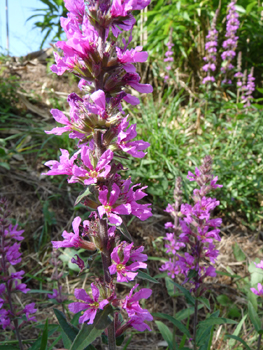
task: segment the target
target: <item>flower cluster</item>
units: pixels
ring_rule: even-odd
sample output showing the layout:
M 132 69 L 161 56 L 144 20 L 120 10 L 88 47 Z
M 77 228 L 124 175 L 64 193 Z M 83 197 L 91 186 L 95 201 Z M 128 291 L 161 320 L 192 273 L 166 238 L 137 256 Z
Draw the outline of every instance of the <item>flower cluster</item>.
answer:
M 140 203 L 141 199 L 146 196 L 144 189 L 140 184 L 133 185 L 130 178 L 124 180 L 119 173 L 124 170 L 120 160 L 129 156 L 142 159 L 150 143 L 137 139 L 136 124 L 129 125 L 129 121 L 122 108 L 122 100 L 135 106 L 140 100 L 129 93 L 131 88 L 141 93 L 151 93 L 153 88 L 148 84 L 140 84 L 140 78 L 133 63 L 146 62 L 148 55 L 140 45 L 134 49 L 127 49 L 132 37 L 127 41 L 119 38 L 122 31 L 131 31 L 135 22 L 132 11 L 144 9 L 151 0 L 132 0 L 123 2 L 118 0 L 79 1 L 65 0 L 66 7 L 69 11 L 66 18 L 61 18 L 61 24 L 68 39 L 55 44 L 62 54 L 55 53 L 56 64 L 51 67 L 52 71 L 61 76 L 67 70 L 80 78 L 79 87 L 82 91 L 82 98 L 73 92 L 67 97 L 70 108 L 69 118 L 58 109 L 51 110 L 54 119 L 62 125 L 54 128 L 46 133 L 59 135 L 69 132 L 69 137 L 78 140 L 78 150 L 72 155 L 65 149 L 61 149 L 60 161 L 50 160 L 44 164 L 50 168 L 46 175 L 68 175 L 68 183 L 80 183 L 84 188 L 84 192 L 79 198 L 92 212 L 88 220 L 82 221 L 78 216 L 72 221 L 73 232 L 64 231 L 62 235 L 65 240 L 52 242 L 54 248 L 71 247 L 93 251 L 97 250 L 101 253 L 104 273 L 104 281 L 99 280 L 91 284 L 92 297 L 88 295 L 84 289 L 75 289 L 76 298 L 83 301 L 70 304 L 69 309 L 73 312 L 83 311 L 80 321 L 92 324 L 98 310 L 113 305 L 127 310 L 128 320 L 123 324 L 116 322 L 108 328 L 110 342 L 112 342 L 112 332 L 119 336 L 128 326 L 143 330 L 149 327 L 143 322 L 152 319 L 148 311 L 140 308 L 137 300 L 150 297 L 151 291 L 132 295 L 125 301 L 117 298 L 113 276 L 116 275 L 117 281 L 126 282 L 132 281 L 138 273 L 138 269 L 146 267 L 147 256 L 142 253 L 144 247 L 134 248 L 133 243 L 121 242 L 118 232 L 123 232 L 123 222 L 122 215 L 133 215 L 144 221 L 152 215 L 150 205 Z M 84 270 L 84 263 L 77 255 L 71 260 Z
M 67 296 L 62 294 L 62 286 L 60 286 L 60 279 L 62 278 L 63 274 L 63 272 L 59 272 L 58 269 L 58 267 L 63 263 L 59 260 L 58 259 L 58 252 L 55 250 L 53 250 L 51 256 L 50 262 L 53 267 L 54 267 L 53 272 L 51 278 L 52 281 L 56 281 L 57 285 L 57 288 L 54 288 L 52 294 L 47 294 L 48 298 L 51 299 L 55 299 L 58 304 L 62 304 L 67 298 Z
M 212 190 L 223 186 L 216 184 L 218 178 L 213 176 L 211 172 L 212 168 L 212 161 L 210 157 L 206 156 L 201 167 L 195 169 L 195 174 L 189 172 L 187 177 L 189 181 L 195 181 L 200 188 L 194 190 L 192 198 L 194 203 L 193 205 L 187 204 L 181 204 L 182 200 L 180 185 L 180 179 L 177 179 L 175 191 L 175 204 L 171 205 L 169 204 L 166 211 L 170 213 L 174 219 L 174 223 L 170 222 L 164 226 L 172 231 L 165 237 L 167 252 L 174 256 L 160 268 L 163 271 L 168 271 L 168 274 L 173 278 L 178 274 L 183 274 L 185 277 L 185 281 L 191 283 L 196 294 L 199 296 L 203 293 L 202 282 L 206 276 L 216 277 L 215 269 L 212 265 L 218 255 L 218 251 L 215 248 L 214 241 L 220 241 L 219 230 L 218 228 L 221 224 L 221 218 L 211 219 L 211 213 L 220 203 L 214 198 L 207 197 L 207 194 Z M 189 247 L 188 252 L 179 254 L 179 250 L 187 246 Z
M 244 83 L 240 90 L 242 91 L 241 100 L 242 103 L 244 103 L 244 107 L 249 107 L 251 104 L 251 102 L 250 102 L 253 98 L 252 94 L 255 89 L 255 85 L 254 81 L 255 79 L 253 76 L 254 68 L 252 67 L 250 72 L 248 75 L 247 80 L 247 84 Z M 244 77 L 246 77 L 246 74 L 244 74 Z
M 19 329 L 25 325 L 28 321 L 37 321 L 33 315 L 37 310 L 35 307 L 35 303 L 31 303 L 22 308 L 14 304 L 13 298 L 13 294 L 18 292 L 27 293 L 30 289 L 23 283 L 21 281 L 25 272 L 23 270 L 10 272 L 14 270 L 10 268 L 21 262 L 20 242 L 24 239 L 22 236 L 24 230 L 18 230 L 18 225 L 12 226 L 8 218 L 9 214 L 7 207 L 7 201 L 1 197 L 0 202 L 0 324 L 3 329 L 9 328 L 15 331 L 19 340 Z M 19 317 L 22 321 L 18 323 Z
M 219 10 L 217 10 L 214 17 L 211 25 L 211 29 L 209 31 L 207 37 L 206 35 L 207 41 L 205 45 L 205 48 L 207 52 L 206 56 L 203 58 L 206 63 L 202 68 L 206 73 L 207 71 L 207 76 L 203 79 L 202 83 L 205 84 L 209 82 L 215 82 L 215 78 L 210 74 L 216 70 L 216 60 L 217 46 L 218 32 L 216 29 L 216 23 L 219 12 Z
M 164 60 L 165 64 L 167 62 L 172 62 L 174 61 L 173 57 L 173 53 L 172 48 L 174 45 L 170 40 L 166 45 L 168 47 L 168 51 L 165 54 L 166 58 Z M 172 63 L 168 63 L 167 67 L 166 65 L 166 70 L 169 72 L 171 70 L 171 66 L 170 64 Z M 169 75 L 166 74 L 164 78 L 165 82 L 169 77 Z
M 252 288 L 249 289 L 254 293 L 254 294 L 258 296 L 263 297 L 263 287 L 261 283 L 258 283 L 257 288 L 258 286 L 258 289 Z M 254 263 L 256 264 L 255 265 L 256 267 L 262 269 L 263 271 L 263 260 L 261 260 L 259 264 Z
M 237 73 L 234 74 L 234 77 L 237 78 L 237 86 L 239 92 L 241 87 L 242 87 L 242 83 L 241 79 L 245 76 L 244 75 L 241 71 L 242 57 L 242 52 L 240 52 L 238 53 L 237 66 Z
M 227 72 L 233 69 L 234 67 L 231 63 L 232 59 L 236 56 L 236 52 L 235 52 L 237 45 L 238 38 L 236 35 L 240 23 L 238 19 L 239 16 L 235 8 L 236 0 L 232 0 L 228 6 L 228 11 L 225 37 L 228 39 L 224 41 L 222 45 L 225 50 L 222 54 L 221 56 L 223 61 L 221 69 L 221 72 L 225 74 L 225 77 L 221 84 L 230 84 L 232 83 L 231 79 L 227 80 Z

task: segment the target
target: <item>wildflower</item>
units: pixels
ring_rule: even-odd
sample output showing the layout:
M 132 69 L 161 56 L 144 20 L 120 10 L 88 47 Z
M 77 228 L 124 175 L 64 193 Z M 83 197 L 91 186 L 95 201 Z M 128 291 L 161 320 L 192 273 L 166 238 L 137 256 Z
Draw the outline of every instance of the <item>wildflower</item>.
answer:
M 98 309 L 102 309 L 110 302 L 106 299 L 102 299 L 104 300 L 99 301 L 100 295 L 99 289 L 97 288 L 95 284 L 92 283 L 91 286 L 92 294 L 93 298 L 92 298 L 88 295 L 84 289 L 75 289 L 74 294 L 77 300 L 78 299 L 84 301 L 82 302 L 74 302 L 68 305 L 69 310 L 74 313 L 77 313 L 81 311 L 84 311 L 82 316 L 79 318 L 79 322 L 82 323 L 89 321 L 88 324 L 92 324 L 94 320 L 97 313 Z

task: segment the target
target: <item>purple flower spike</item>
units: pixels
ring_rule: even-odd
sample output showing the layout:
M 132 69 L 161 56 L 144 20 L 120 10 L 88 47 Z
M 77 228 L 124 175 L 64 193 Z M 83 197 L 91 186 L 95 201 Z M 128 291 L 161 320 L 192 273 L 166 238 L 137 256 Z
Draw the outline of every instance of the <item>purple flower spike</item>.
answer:
M 223 60 L 221 71 L 225 74 L 225 77 L 221 84 L 232 84 L 231 80 L 227 79 L 227 75 L 228 71 L 231 71 L 234 67 L 231 63 L 231 61 L 236 55 L 235 49 L 236 51 L 238 37 L 236 36 L 236 32 L 239 28 L 240 23 L 238 19 L 239 16 L 235 8 L 236 0 L 232 0 L 228 6 L 228 11 L 225 37 L 227 38 L 223 43 L 222 45 L 225 50 L 221 55 L 221 56 Z
M 210 191 L 223 186 L 216 184 L 217 178 L 212 175 L 212 159 L 206 155 L 200 168 L 195 168 L 195 174 L 189 171 L 187 177 L 189 181 L 195 181 L 200 188 L 193 191 L 193 198 L 194 205 L 187 204 L 182 204 L 181 180 L 177 179 L 174 193 L 175 203 L 167 207 L 166 212 L 169 212 L 174 219 L 174 223 L 169 222 L 165 227 L 172 231 L 163 238 L 166 242 L 165 247 L 169 253 L 174 256 L 160 268 L 161 271 L 168 271 L 168 274 L 173 278 L 178 274 L 183 274 L 185 278 L 184 283 L 188 282 L 194 285 L 193 290 L 196 296 L 201 296 L 204 290 L 202 286 L 204 278 L 216 276 L 215 268 L 208 263 L 214 263 L 219 253 L 215 248 L 214 241 L 221 241 L 218 228 L 222 222 L 222 218 L 215 218 L 211 219 L 211 212 L 221 203 L 215 199 L 206 196 Z M 181 248 L 188 246 L 188 251 L 184 253 L 179 252 Z
M 218 33 L 215 27 L 216 27 L 216 23 L 219 12 L 219 10 L 217 10 L 214 17 L 211 25 L 211 29 L 208 31 L 208 35 L 206 36 L 207 40 L 206 45 L 205 43 L 205 48 L 207 52 L 206 56 L 203 58 L 206 63 L 203 67 L 203 69 L 207 74 L 207 76 L 203 79 L 202 84 L 206 85 L 204 84 L 215 82 L 215 78 L 211 75 L 216 69 L 216 59 L 217 45 Z
M 79 323 L 83 323 L 89 320 L 88 324 L 93 324 L 93 322 L 97 313 L 98 309 L 102 309 L 110 302 L 106 299 L 102 299 L 104 300 L 99 301 L 100 293 L 98 288 L 92 283 L 91 286 L 93 299 L 88 295 L 84 289 L 75 289 L 75 290 L 74 294 L 76 298 L 83 301 L 84 302 L 75 302 L 68 305 L 69 310 L 74 313 L 77 313 L 81 311 L 84 311 L 82 316 L 79 319 Z

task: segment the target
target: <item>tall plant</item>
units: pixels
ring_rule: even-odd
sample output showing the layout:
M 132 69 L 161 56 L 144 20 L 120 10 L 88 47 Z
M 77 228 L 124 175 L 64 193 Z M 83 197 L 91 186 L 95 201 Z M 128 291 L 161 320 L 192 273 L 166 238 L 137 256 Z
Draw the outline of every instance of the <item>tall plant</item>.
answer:
M 65 126 L 57 127 L 46 133 L 60 135 L 65 132 L 69 132 L 69 137 L 78 140 L 77 151 L 72 155 L 65 149 L 61 149 L 60 161 L 52 160 L 45 163 L 50 169 L 45 175 L 68 175 L 68 183 L 81 183 L 85 189 L 75 203 L 82 201 L 92 212 L 88 220 L 83 221 L 82 233 L 80 236 L 81 218 L 77 217 L 72 221 L 73 232 L 63 232 L 64 241 L 52 242 L 55 248 L 68 247 L 83 248 L 89 251 L 97 250 L 101 254 L 104 276 L 91 283 L 92 297 L 83 289 L 76 289 L 74 295 L 82 302 L 75 302 L 69 305 L 69 310 L 75 313 L 83 311 L 79 321 L 83 323 L 94 324 L 98 310 L 103 310 L 103 315 L 114 314 L 113 320 L 108 325 L 106 321 L 109 349 L 115 349 L 115 338 L 121 336 L 127 328 L 132 327 L 142 332 L 150 327 L 144 322 L 152 320 L 150 313 L 139 306 L 139 300 L 151 296 L 151 290 L 146 288 L 132 294 L 139 284 L 133 287 L 128 295 L 123 299 L 118 298 L 114 276 L 117 276 L 117 282 L 129 282 L 134 280 L 140 268 L 146 269 L 147 254 L 143 254 L 144 247 L 135 248 L 132 239 L 123 222 L 122 215 L 133 215 L 144 221 L 152 215 L 150 205 L 137 203 L 146 195 L 143 191 L 146 187 L 141 188 L 139 184 L 133 185 L 130 177 L 124 180 L 119 173 L 124 170 L 120 160 L 129 155 L 141 159 L 146 155 L 143 151 L 151 145 L 143 140 L 133 141 L 136 136 L 136 124 L 130 125 L 121 104 L 123 100 L 133 105 L 138 104 L 139 100 L 128 93 L 130 87 L 141 93 L 152 93 L 152 87 L 147 84 L 139 84 L 140 78 L 133 63 L 146 61 L 148 54 L 139 47 L 127 49 L 132 38 L 131 34 L 135 21 L 131 11 L 144 9 L 151 0 L 142 1 L 134 0 L 124 2 L 117 0 L 92 0 L 85 2 L 81 0 L 65 0 L 66 7 L 69 11 L 66 18 L 61 18 L 61 24 L 67 36 L 67 40 L 57 42 L 57 46 L 64 54 L 55 53 L 56 64 L 51 67 L 52 71 L 61 76 L 66 70 L 80 78 L 79 87 L 84 93 L 83 98 L 72 92 L 68 97 L 70 108 L 70 118 L 66 117 L 60 110 L 54 109 L 51 112 L 55 120 Z M 123 31 L 130 31 L 129 41 L 121 40 Z M 121 308 L 127 312 L 127 321 L 122 321 L 120 317 Z M 78 255 L 74 262 L 83 268 L 83 262 Z M 122 233 L 127 241 L 122 241 L 118 233 Z M 117 308 L 114 313 L 112 307 Z

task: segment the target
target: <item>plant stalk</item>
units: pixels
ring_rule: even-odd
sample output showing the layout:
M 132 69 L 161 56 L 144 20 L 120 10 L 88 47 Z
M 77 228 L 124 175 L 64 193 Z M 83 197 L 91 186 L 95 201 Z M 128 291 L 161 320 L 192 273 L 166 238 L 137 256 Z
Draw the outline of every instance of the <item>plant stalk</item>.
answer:
M 104 219 L 100 219 L 99 222 L 99 233 L 103 249 L 101 253 L 104 275 L 104 279 L 106 284 L 109 284 L 111 281 L 111 277 L 109 271 L 109 267 L 111 264 L 111 260 L 110 251 L 108 248 L 108 242 L 107 221 Z M 109 350 L 116 350 L 116 345 L 115 326 L 114 321 L 107 327 L 108 333 L 108 340 Z M 96 152 L 98 159 L 99 159 L 104 151 L 104 147 L 101 141 L 102 132 L 98 132 L 94 135 L 95 136 L 94 138 L 96 146 Z
M 199 300 L 195 299 L 195 307 L 194 312 L 193 329 L 193 336 L 194 346 L 194 350 L 197 350 L 196 337 L 197 320 L 198 318 L 198 301 Z
M 8 301 L 10 309 L 12 316 L 12 320 L 15 328 L 15 332 L 17 339 L 19 343 L 20 350 L 24 350 L 20 334 L 18 326 L 18 322 L 15 318 L 14 308 L 13 307 L 11 295 L 11 290 L 12 284 L 8 283 L 8 281 L 5 282 L 6 288 Z M 5 259 L 4 238 L 3 234 L 2 234 L 1 244 L 2 246 L 2 267 L 4 274 L 8 272 Z M 2 224 L 2 233 L 3 233 L 4 233 L 4 228 Z

